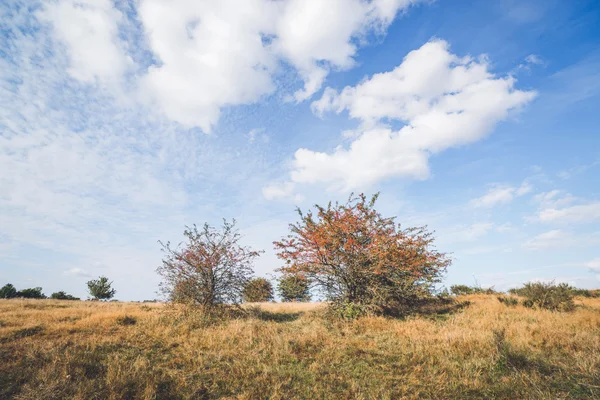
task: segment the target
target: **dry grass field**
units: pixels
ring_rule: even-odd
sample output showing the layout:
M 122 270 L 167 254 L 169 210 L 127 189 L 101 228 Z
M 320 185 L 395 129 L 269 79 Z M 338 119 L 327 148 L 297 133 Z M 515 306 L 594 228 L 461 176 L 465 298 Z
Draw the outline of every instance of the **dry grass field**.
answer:
M 350 322 L 331 322 L 323 317 L 318 304 L 260 304 L 261 310 L 244 319 L 236 319 L 205 327 L 199 326 L 190 319 L 175 318 L 159 304 L 79 302 L 43 300 L 0 300 L 0 398 L 30 399 L 363 399 L 431 398 L 436 399 L 472 398 L 525 399 L 600 398 L 600 299 L 578 299 L 575 312 L 562 313 L 505 306 L 491 295 L 475 295 L 461 298 L 471 304 L 453 313 L 410 317 L 403 320 L 372 317 Z

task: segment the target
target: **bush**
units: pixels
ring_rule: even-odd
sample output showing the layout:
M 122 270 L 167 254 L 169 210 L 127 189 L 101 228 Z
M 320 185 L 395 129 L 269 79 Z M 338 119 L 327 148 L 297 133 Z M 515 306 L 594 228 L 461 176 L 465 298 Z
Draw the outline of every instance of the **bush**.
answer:
M 271 283 L 267 280 L 263 278 L 256 278 L 250 280 L 245 286 L 243 290 L 243 298 L 244 302 L 265 302 L 273 300 L 273 289 Z
M 12 284 L 8 283 L 0 289 L 0 298 L 8 299 L 17 297 L 18 293 L 16 289 Z
M 580 296 L 588 298 L 596 298 L 600 297 L 600 289 L 596 289 L 590 290 L 586 289 L 572 288 L 573 295 L 576 296 Z
M 289 302 L 294 301 L 299 302 L 307 302 L 311 300 L 311 297 L 309 289 L 309 283 L 307 279 L 299 275 L 287 274 L 279 279 L 278 287 L 278 291 L 283 302 Z
M 453 295 L 458 295 L 481 294 L 494 294 L 498 293 L 493 289 L 493 287 L 485 289 L 477 286 L 457 285 L 452 285 L 450 289 Z
M 59 291 L 59 292 L 52 293 L 50 297 L 51 299 L 62 300 L 80 300 L 80 298 L 75 297 L 63 291 Z
M 246 285 L 250 280 L 253 272 L 253 262 L 262 253 L 240 245 L 241 235 L 235 227 L 235 219 L 231 223 L 224 220 L 222 228 L 218 229 L 206 224 L 199 230 L 197 226 L 187 227 L 183 234 L 187 240 L 176 248 L 171 247 L 170 243 L 159 242 L 165 255 L 161 266 L 156 270 L 163 279 L 161 283 L 161 290 L 171 302 L 197 306 L 209 313 L 215 308 L 222 308 L 217 306 L 238 304 L 243 298 L 243 292 Z
M 36 299 L 44 299 L 48 298 L 42 293 L 42 288 L 40 287 L 35 287 L 37 288 L 32 288 L 24 289 L 20 291 L 17 293 L 17 297 Z
M 303 213 L 299 210 L 300 222 L 290 225 L 290 234 L 274 243 L 277 255 L 286 265 L 278 270 L 286 274 L 305 276 L 315 288 L 320 289 L 332 303 L 337 303 L 343 308 L 349 303 L 366 307 L 380 314 L 396 313 L 399 308 L 412 307 L 419 298 L 433 297 L 434 285 L 439 282 L 452 260 L 446 254 L 438 252 L 434 245 L 434 235 L 424 227 L 403 229 L 393 218 L 382 216 L 374 207 L 378 195 L 373 196 L 369 201 L 365 195 L 351 196 L 346 204 L 330 203 L 325 207 L 315 205 L 316 210 Z
M 524 297 L 523 305 L 527 307 L 544 309 L 556 311 L 570 311 L 574 309 L 573 294 L 573 288 L 566 283 L 562 283 L 557 285 L 553 282 L 546 283 L 540 282 L 527 283 L 521 288 L 515 289 L 511 289 L 510 292 Z
M 373 313 L 368 306 L 360 304 L 349 302 L 335 302 L 330 305 L 327 311 L 328 316 L 337 319 L 348 320 L 348 321 L 357 319 L 359 318 Z
M 497 299 L 502 303 L 507 306 L 514 306 L 518 305 L 518 299 L 517 299 L 513 297 L 502 296 L 498 296 Z

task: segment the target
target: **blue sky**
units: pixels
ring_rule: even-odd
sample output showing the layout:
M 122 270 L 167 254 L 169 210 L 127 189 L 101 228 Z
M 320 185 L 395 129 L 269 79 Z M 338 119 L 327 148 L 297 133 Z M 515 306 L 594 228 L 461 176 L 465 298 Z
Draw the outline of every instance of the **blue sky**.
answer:
M 557 280 L 588 288 L 600 286 L 600 65 L 600 6 L 594 1 L 553 1 L 285 0 L 221 1 L 101 0 L 4 1 L 0 8 L 0 282 L 22 287 L 42 286 L 47 294 L 61 289 L 85 298 L 85 281 L 102 274 L 111 277 L 122 301 L 155 298 L 158 278 L 154 271 L 162 259 L 157 240 L 179 242 L 185 224 L 218 223 L 223 218 L 237 218 L 245 243 L 266 251 L 256 264 L 256 275 L 268 277 L 279 264 L 270 244 L 286 233 L 287 224 L 296 220 L 295 207 L 346 199 L 350 192 L 380 193 L 379 210 L 386 215 L 396 215 L 403 226 L 426 225 L 435 231 L 439 250 L 454 253 L 445 284 L 467 283 L 506 289 L 530 280 Z

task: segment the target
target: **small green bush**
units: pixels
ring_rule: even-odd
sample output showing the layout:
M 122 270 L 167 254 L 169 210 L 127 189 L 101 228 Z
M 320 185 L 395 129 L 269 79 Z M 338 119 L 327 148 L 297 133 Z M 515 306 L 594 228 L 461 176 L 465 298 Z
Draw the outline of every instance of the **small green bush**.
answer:
M 574 296 L 579 296 L 589 298 L 596 298 L 600 297 L 600 289 L 595 289 L 591 290 L 585 289 L 575 288 L 571 288 Z
M 521 288 L 511 290 L 510 292 L 525 297 L 522 304 L 527 307 L 534 308 L 545 309 L 555 311 L 569 311 L 573 310 L 575 306 L 573 300 L 573 288 L 566 283 L 562 283 L 557 285 L 553 282 L 546 283 L 540 282 L 527 283 Z
M 334 302 L 330 304 L 327 315 L 335 319 L 349 320 L 355 320 L 366 315 L 370 314 L 368 307 L 364 305 L 356 303 L 348 302 Z
M 60 292 L 51 293 L 53 294 L 49 297 L 52 299 L 61 300 L 80 300 L 80 298 L 75 297 L 63 291 L 58 291 Z
M 273 288 L 271 283 L 267 280 L 263 278 L 256 278 L 248 281 L 244 287 L 242 293 L 244 302 L 267 302 L 273 300 Z
M 507 306 L 515 306 L 519 304 L 518 299 L 517 299 L 513 297 L 502 296 L 498 296 L 497 299 L 502 303 Z
M 479 294 L 494 294 L 498 293 L 493 289 L 493 287 L 485 289 L 477 286 L 459 285 L 452 285 L 450 289 L 451 293 L 456 296 L 460 295 Z

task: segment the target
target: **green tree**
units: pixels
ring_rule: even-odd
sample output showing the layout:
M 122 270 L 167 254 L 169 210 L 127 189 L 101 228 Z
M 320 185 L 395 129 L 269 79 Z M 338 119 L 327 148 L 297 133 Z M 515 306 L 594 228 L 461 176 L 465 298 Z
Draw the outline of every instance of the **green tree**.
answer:
M 273 288 L 271 283 L 267 280 L 263 278 L 256 278 L 250 280 L 245 286 L 243 290 L 243 300 L 246 302 L 265 302 L 273 300 Z
M 309 283 L 307 279 L 300 275 L 287 274 L 279 279 L 278 286 L 278 291 L 282 301 L 287 302 L 295 301 L 298 302 L 308 302 L 311 298 L 309 287 Z
M 87 284 L 90 295 L 96 300 L 107 300 L 112 298 L 116 294 L 116 290 L 111 287 L 113 282 L 109 282 L 108 277 L 102 276 L 97 279 L 88 281 Z
M 58 291 L 60 292 L 51 293 L 53 294 L 49 297 L 52 299 L 61 300 L 80 300 L 80 299 L 69 294 L 63 291 Z
M 0 298 L 8 299 L 17 297 L 17 293 L 18 293 L 16 289 L 12 284 L 8 283 L 0 289 Z
M 47 298 L 42 292 L 42 288 L 40 287 L 35 287 L 37 288 L 32 288 L 24 289 L 20 291 L 17 293 L 17 297 L 29 298 L 36 299 L 43 299 Z

